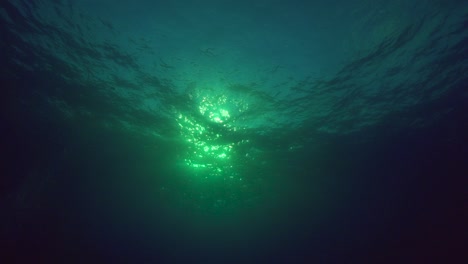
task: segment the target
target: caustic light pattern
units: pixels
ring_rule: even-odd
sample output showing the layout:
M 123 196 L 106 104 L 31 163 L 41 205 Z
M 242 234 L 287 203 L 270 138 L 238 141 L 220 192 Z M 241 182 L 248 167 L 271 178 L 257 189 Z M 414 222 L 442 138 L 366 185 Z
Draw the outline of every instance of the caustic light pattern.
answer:
M 186 156 L 184 160 L 187 165 L 195 169 L 206 178 L 213 176 L 223 177 L 226 179 L 236 179 L 235 175 L 233 161 L 233 150 L 240 142 L 229 142 L 223 134 L 238 130 L 237 128 L 229 124 L 231 116 L 227 107 L 228 101 L 226 96 L 209 97 L 205 95 L 202 99 L 198 107 L 199 114 L 198 118 L 193 116 L 187 116 L 181 113 L 178 114 L 177 122 L 181 129 L 181 133 L 184 139 L 188 144 Z

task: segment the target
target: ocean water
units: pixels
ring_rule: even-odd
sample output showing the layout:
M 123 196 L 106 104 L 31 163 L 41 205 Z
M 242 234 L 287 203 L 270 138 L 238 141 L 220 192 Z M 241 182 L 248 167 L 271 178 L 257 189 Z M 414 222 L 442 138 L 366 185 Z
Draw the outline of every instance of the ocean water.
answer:
M 125 1 L 95 0 L 6 0 L 0 2 L 0 108 L 0 263 L 462 263 L 466 236 L 466 178 L 468 174 L 468 1 L 433 0 L 395 1 L 372 0 L 286 1 L 277 0 Z

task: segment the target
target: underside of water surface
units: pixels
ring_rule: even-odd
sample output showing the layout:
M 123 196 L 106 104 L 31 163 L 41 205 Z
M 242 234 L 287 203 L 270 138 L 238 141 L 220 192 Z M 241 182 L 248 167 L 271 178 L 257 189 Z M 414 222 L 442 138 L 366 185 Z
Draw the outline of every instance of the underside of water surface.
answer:
M 417 0 L 413 1 L 352 0 L 317 1 L 243 0 L 164 1 L 58 0 L 7 0 L 0 2 L 0 146 L 3 154 L 0 163 L 0 263 L 385 263 L 455 263 L 462 258 L 462 227 L 466 223 L 464 178 L 468 175 L 468 4 L 464 1 Z

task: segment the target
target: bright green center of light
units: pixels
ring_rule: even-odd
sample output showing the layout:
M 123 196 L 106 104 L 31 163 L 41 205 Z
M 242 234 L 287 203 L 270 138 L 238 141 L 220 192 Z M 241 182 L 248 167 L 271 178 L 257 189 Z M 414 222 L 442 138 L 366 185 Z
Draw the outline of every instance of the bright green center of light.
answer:
M 213 176 L 233 179 L 233 168 L 232 159 L 233 149 L 236 142 L 229 142 L 225 140 L 223 133 L 228 131 L 235 130 L 229 123 L 230 116 L 228 108 L 228 102 L 226 96 L 222 96 L 212 97 L 206 96 L 201 99 L 198 109 L 201 115 L 187 116 L 181 113 L 178 116 L 177 121 L 181 129 L 181 135 L 187 143 L 187 151 L 184 160 L 187 165 L 197 170 L 198 174 L 203 176 L 205 179 Z

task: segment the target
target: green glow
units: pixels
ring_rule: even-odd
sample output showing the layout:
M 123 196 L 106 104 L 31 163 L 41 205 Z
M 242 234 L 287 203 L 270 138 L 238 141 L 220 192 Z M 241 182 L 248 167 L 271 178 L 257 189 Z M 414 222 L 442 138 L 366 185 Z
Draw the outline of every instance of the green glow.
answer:
M 228 124 L 231 118 L 227 105 L 228 101 L 225 95 L 213 97 L 207 96 L 201 98 L 198 108 L 201 117 L 196 115 L 190 116 L 180 113 L 177 114 L 177 121 L 183 138 L 187 143 L 187 150 L 184 160 L 186 165 L 196 170 L 195 174 L 204 175 L 203 178 L 216 177 L 224 177 L 224 179 L 236 179 L 232 162 L 233 148 L 240 142 L 229 142 L 221 141 L 223 138 L 223 131 L 235 131 L 239 129 Z M 214 124 L 223 124 L 221 126 Z
M 217 123 L 223 123 L 227 121 L 230 117 L 229 111 L 224 107 L 228 101 L 226 96 L 222 95 L 223 96 L 211 97 L 207 96 L 203 97 L 198 108 L 200 113 L 204 116 L 207 116 L 210 121 Z
M 230 116 L 228 111 L 227 110 L 221 109 L 220 112 L 223 117 L 229 118 Z

